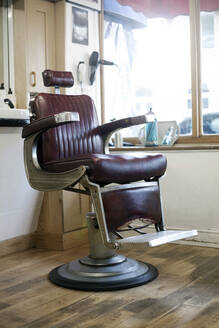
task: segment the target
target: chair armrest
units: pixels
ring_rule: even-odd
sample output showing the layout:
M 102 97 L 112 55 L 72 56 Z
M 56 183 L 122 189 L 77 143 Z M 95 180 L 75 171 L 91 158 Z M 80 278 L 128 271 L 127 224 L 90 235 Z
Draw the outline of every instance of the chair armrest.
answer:
M 126 118 L 110 122 L 99 126 L 99 128 L 103 136 L 106 138 L 110 135 L 116 131 L 120 129 L 129 127 L 135 125 L 143 124 L 147 122 L 146 115 L 140 115 L 142 116 L 130 117 Z
M 79 118 L 79 113 L 77 112 L 61 112 L 63 113 L 56 114 L 43 118 L 34 121 L 24 127 L 22 133 L 22 138 L 26 138 L 38 132 L 42 132 L 50 128 L 53 128 L 62 124 L 68 123 L 81 120 Z
M 109 153 L 109 151 L 108 147 L 109 141 L 113 133 L 123 128 L 131 127 L 132 126 L 146 123 L 148 120 L 146 116 L 147 115 L 140 115 L 142 116 L 130 117 L 126 118 L 110 122 L 99 126 L 100 131 L 102 135 L 104 143 L 104 151 L 105 153 Z

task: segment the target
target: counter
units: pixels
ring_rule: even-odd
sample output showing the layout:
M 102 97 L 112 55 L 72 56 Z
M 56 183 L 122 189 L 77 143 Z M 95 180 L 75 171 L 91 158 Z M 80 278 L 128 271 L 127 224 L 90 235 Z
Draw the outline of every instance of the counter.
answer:
M 0 108 L 0 126 L 15 127 L 22 127 L 27 124 L 29 123 L 29 111 L 26 109 L 10 109 Z
M 27 235 L 34 232 L 36 230 L 43 193 L 38 192 L 30 187 L 25 174 L 23 155 L 23 139 L 21 138 L 22 128 L 20 127 L 0 127 L 0 241 L 9 239 L 23 235 Z

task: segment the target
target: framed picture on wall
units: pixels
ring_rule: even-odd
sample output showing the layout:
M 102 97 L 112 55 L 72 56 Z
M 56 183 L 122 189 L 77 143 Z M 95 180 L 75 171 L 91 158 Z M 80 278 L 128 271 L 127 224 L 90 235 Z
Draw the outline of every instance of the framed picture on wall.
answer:
M 77 43 L 83 45 L 88 45 L 88 37 L 89 33 L 88 28 L 88 12 L 87 10 L 76 7 L 72 7 L 72 43 Z
M 67 0 L 67 2 L 74 3 L 78 5 L 80 5 L 84 7 L 99 11 L 101 11 L 101 0 L 79 0 L 75 1 L 73 0 L 71 1 Z

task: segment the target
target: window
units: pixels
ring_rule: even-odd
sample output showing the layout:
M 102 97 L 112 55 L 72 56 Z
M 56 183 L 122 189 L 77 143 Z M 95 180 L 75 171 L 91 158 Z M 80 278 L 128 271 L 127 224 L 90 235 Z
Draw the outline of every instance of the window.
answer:
M 132 11 L 135 16 L 130 18 L 130 7 L 120 5 L 124 0 L 111 0 L 111 3 L 116 3 L 120 9 L 119 15 L 109 13 L 106 9 L 104 19 L 104 58 L 113 61 L 118 66 L 109 66 L 104 68 L 105 91 L 105 120 L 109 121 L 115 118 L 145 114 L 147 110 L 147 104 L 151 104 L 158 120 L 163 121 L 176 120 L 179 125 L 181 137 L 180 142 L 211 142 L 219 141 L 219 94 L 218 90 L 219 80 L 219 0 L 177 0 L 175 10 L 167 5 L 172 1 L 160 1 L 160 7 L 156 5 L 156 10 L 152 10 L 153 5 L 136 18 L 136 12 Z M 140 127 L 134 127 L 123 132 L 124 137 L 137 137 Z M 129 8 L 129 13 L 125 12 Z
M 202 43 L 202 47 L 205 48 L 214 48 L 215 46 L 215 35 L 214 31 L 215 25 L 215 13 L 201 12 L 201 17 L 200 15 L 201 23 L 201 29 Z
M 207 87 L 207 92 L 202 92 L 201 96 L 202 96 L 201 120 L 202 122 L 202 134 L 219 134 L 219 96 L 217 87 L 219 82 L 219 18 L 219 10 L 211 12 L 200 11 L 201 23 L 201 79 Z M 204 100 L 206 97 L 208 91 L 208 106 L 204 106 Z

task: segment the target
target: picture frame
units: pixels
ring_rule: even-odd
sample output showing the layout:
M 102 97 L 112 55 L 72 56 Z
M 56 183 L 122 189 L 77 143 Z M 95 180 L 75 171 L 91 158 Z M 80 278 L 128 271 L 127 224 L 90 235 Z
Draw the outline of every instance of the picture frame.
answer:
M 77 0 L 77 1 L 75 0 L 71 1 L 67 0 L 68 3 L 69 1 L 69 3 L 81 6 L 85 8 L 92 9 L 99 12 L 101 11 L 101 0 Z
M 82 45 L 88 46 L 89 42 L 89 38 L 88 21 L 88 10 L 84 8 L 80 8 L 78 7 L 72 6 L 72 43 L 76 43 Z

